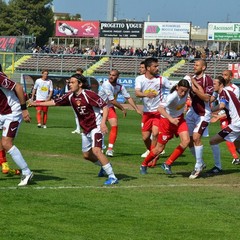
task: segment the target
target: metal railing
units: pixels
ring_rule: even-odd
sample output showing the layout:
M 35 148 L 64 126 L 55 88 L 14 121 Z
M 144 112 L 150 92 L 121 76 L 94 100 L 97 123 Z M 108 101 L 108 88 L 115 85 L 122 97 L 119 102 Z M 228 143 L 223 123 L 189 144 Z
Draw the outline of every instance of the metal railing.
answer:
M 122 77 L 136 77 L 139 73 L 140 62 L 150 56 L 143 57 L 131 56 L 121 56 L 109 55 L 111 56 L 101 55 L 93 56 L 73 54 L 68 55 L 66 54 L 44 54 L 16 53 L 14 54 L 0 53 L 0 62 L 4 68 L 4 70 L 12 74 L 21 73 L 26 73 L 26 72 L 38 74 L 44 69 L 48 69 L 51 74 L 63 76 L 68 76 L 75 72 L 76 68 L 80 67 L 84 69 L 86 75 L 97 76 L 107 76 L 111 69 L 118 69 L 120 72 Z M 188 62 L 188 59 L 168 57 L 159 58 L 159 71 L 161 75 L 168 72 L 170 68 L 173 68 L 169 77 L 171 79 L 178 79 L 189 73 L 193 73 L 194 60 Z M 207 60 L 208 66 L 206 73 L 214 77 L 220 74 L 223 70 L 228 69 L 229 64 L 240 64 L 240 59 L 216 59 Z M 176 67 L 178 62 L 182 60 L 186 61 L 183 65 Z M 99 65 L 99 60 L 105 58 L 108 60 Z

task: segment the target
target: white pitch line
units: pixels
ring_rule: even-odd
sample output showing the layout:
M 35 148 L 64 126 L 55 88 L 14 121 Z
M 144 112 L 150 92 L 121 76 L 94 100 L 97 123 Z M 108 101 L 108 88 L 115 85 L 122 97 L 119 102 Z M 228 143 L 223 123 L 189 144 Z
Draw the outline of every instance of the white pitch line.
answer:
M 119 185 L 105 186 L 31 186 L 31 185 L 24 187 L 0 187 L 0 190 L 7 190 L 26 189 L 40 190 L 51 189 L 55 190 L 68 189 L 124 189 L 143 188 L 162 188 L 169 187 L 173 188 L 180 187 L 240 187 L 240 184 L 172 184 L 144 185 L 135 185 L 125 186 L 118 184 Z

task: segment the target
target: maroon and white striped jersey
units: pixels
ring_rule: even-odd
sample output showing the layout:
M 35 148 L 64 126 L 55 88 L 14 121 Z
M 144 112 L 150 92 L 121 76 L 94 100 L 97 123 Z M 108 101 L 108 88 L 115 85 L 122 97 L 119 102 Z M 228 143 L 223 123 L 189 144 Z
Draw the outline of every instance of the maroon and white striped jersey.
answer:
M 227 109 L 228 114 L 226 114 L 230 117 L 231 121 L 231 124 L 235 125 L 240 126 L 240 103 L 237 97 L 234 92 L 225 89 L 224 88 L 220 94 L 219 93 L 218 99 L 219 103 L 223 102 L 225 104 L 225 108 Z
M 190 90 L 190 96 L 192 100 L 192 106 L 190 106 L 194 109 L 195 113 L 199 115 L 200 116 L 204 116 L 207 114 L 211 114 L 210 103 L 208 102 L 206 102 L 199 98 L 194 92 Z M 213 93 L 213 81 L 211 77 L 207 75 L 204 74 L 201 78 L 198 78 L 194 77 L 199 85 L 203 88 L 205 94 L 207 94 L 211 96 Z
M 236 84 L 231 83 L 227 86 L 225 86 L 225 90 L 226 89 L 230 91 L 234 92 L 238 99 L 239 99 L 240 95 L 239 88 Z
M 63 96 L 54 100 L 56 106 L 69 106 L 71 105 L 75 112 L 78 118 L 78 120 L 82 129 L 85 134 L 88 134 L 92 129 L 96 128 L 100 125 L 102 118 L 102 116 L 101 111 L 103 107 L 107 106 L 106 102 L 99 96 L 94 92 L 90 90 L 82 90 L 82 91 L 77 97 L 75 93 L 70 92 Z
M 18 115 L 22 113 L 19 100 L 14 90 L 16 83 L 13 81 L 7 78 L 7 76 L 1 72 L 0 73 L 0 114 L 3 115 L 10 114 L 14 114 Z

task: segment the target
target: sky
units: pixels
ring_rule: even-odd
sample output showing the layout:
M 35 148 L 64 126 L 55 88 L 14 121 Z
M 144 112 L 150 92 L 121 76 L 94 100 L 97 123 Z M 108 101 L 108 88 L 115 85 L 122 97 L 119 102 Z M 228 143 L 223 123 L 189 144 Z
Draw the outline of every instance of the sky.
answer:
M 124 19 L 139 21 L 146 21 L 150 18 L 150 21 L 158 21 L 163 22 L 167 21 L 172 22 L 191 22 L 193 26 L 198 26 L 202 28 L 207 28 L 208 22 L 240 22 L 240 0 L 163 0 L 115 0 L 115 15 L 117 20 Z M 69 13 L 73 15 L 78 13 L 82 16 L 83 20 L 94 20 L 107 21 L 107 12 L 108 0 L 53 0 L 54 12 Z

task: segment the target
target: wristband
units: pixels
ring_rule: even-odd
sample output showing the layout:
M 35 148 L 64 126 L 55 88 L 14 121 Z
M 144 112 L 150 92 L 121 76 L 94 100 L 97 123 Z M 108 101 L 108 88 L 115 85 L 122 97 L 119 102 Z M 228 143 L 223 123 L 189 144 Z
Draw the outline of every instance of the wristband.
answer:
M 26 110 L 27 108 L 26 103 L 24 104 L 19 105 L 21 106 L 21 110 Z

